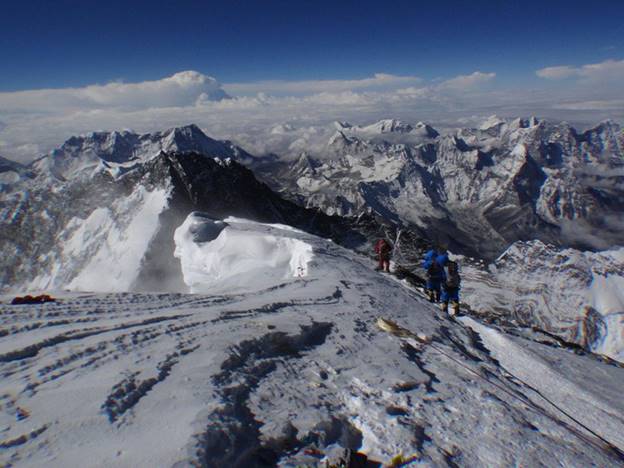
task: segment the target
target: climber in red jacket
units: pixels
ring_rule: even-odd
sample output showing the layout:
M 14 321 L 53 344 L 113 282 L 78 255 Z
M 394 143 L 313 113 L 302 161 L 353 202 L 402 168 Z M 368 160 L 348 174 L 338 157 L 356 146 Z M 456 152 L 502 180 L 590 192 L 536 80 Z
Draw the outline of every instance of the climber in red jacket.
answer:
M 388 272 L 390 271 L 389 266 L 390 256 L 392 248 L 387 240 L 382 238 L 375 243 L 374 250 L 378 254 L 379 262 L 377 269 L 383 271 Z

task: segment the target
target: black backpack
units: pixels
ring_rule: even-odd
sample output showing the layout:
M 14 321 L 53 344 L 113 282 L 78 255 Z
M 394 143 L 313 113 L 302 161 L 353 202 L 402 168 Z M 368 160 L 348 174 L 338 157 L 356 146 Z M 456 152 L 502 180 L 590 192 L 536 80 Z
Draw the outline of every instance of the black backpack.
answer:
M 459 288 L 461 280 L 458 269 L 458 264 L 452 260 L 447 263 L 447 271 L 446 286 L 450 288 Z
M 435 258 L 433 258 L 427 270 L 427 274 L 428 278 L 432 279 L 433 278 L 441 278 L 442 276 L 442 269 L 441 265 L 437 262 Z

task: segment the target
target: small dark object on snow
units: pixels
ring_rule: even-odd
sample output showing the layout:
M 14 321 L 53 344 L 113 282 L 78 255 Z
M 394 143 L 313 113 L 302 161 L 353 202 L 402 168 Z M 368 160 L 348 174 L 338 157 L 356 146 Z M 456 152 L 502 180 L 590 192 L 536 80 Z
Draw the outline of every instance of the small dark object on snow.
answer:
M 34 296 L 28 295 L 21 297 L 15 297 L 11 302 L 12 305 L 35 304 L 50 302 L 54 302 L 57 300 L 49 295 L 43 294 L 45 295 Z
M 380 463 L 369 460 L 366 455 L 351 449 L 343 449 L 342 451 L 334 455 L 327 462 L 326 466 L 333 468 L 375 468 L 382 467 Z
M 18 407 L 16 411 L 16 420 L 19 421 L 23 420 L 29 417 L 30 416 L 30 412 L 27 410 L 20 407 Z

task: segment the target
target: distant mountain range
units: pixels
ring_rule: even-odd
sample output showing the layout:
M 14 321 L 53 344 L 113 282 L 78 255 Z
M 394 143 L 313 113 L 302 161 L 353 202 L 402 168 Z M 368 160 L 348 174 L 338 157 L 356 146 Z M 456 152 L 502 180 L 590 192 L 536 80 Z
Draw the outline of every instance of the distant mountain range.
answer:
M 417 226 L 427 232 L 429 237 L 458 250 L 493 259 L 515 241 L 537 239 L 565 246 L 584 248 L 604 248 L 624 242 L 624 229 L 620 220 L 624 212 L 624 132 L 613 122 L 605 122 L 581 134 L 566 123 L 555 124 L 535 119 L 502 120 L 490 117 L 479 129 L 462 129 L 447 135 L 441 135 L 426 124 L 408 125 L 396 120 L 386 120 L 364 127 L 354 127 L 345 123 L 337 123 L 335 133 L 328 141 L 323 154 L 314 156 L 303 152 L 295 164 L 278 160 L 256 160 L 252 167 L 277 190 L 295 195 L 300 202 L 321 208 L 324 212 L 353 215 L 372 210 L 393 221 Z
M 0 158 L 0 289 L 5 290 L 70 289 L 112 291 L 141 290 L 183 291 L 179 264 L 174 257 L 173 233 L 192 211 L 201 211 L 217 218 L 231 215 L 266 222 L 280 222 L 332 239 L 352 249 L 370 253 L 373 240 L 381 235 L 398 241 L 394 260 L 407 266 L 416 266 L 423 249 L 437 242 L 464 256 L 466 300 L 477 310 L 506 314 L 529 324 L 538 324 L 567 339 L 617 355 L 620 346 L 603 342 L 618 333 L 617 318 L 620 304 L 615 286 L 624 273 L 619 254 L 597 256 L 577 250 L 609 248 L 624 245 L 624 132 L 614 123 L 608 121 L 581 133 L 567 124 L 527 119 L 505 120 L 490 118 L 478 129 L 462 129 L 444 136 L 428 125 L 386 120 L 362 127 L 339 121 L 323 150 L 315 154 L 301 153 L 296 160 L 253 155 L 231 142 L 210 139 L 195 124 L 144 135 L 128 132 L 101 132 L 70 138 L 59 148 L 25 166 Z M 600 294 L 609 298 L 608 307 L 595 297 L 592 281 L 604 281 Z M 585 292 L 575 295 L 573 308 L 564 286 L 574 283 Z M 557 294 L 549 294 L 548 307 L 543 306 L 544 284 L 557 285 Z M 470 256 L 490 262 L 505 252 L 489 271 Z M 596 262 L 602 265 L 600 272 L 592 269 Z M 585 324 L 579 334 L 576 322 Z

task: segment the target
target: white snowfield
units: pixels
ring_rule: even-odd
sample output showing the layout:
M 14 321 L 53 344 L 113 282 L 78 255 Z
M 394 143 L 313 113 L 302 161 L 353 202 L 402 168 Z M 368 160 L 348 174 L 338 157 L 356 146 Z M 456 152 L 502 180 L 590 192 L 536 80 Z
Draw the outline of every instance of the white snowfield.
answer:
M 192 288 L 206 288 L 204 294 L 60 293 L 55 304 L 11 306 L 5 296 L 0 311 L 0 466 L 103 467 L 205 466 L 209 467 L 320 466 L 326 453 L 339 446 L 356 449 L 383 463 L 400 453 L 416 457 L 410 466 L 622 466 L 624 445 L 624 369 L 562 350 L 504 335 L 475 321 L 454 322 L 397 279 L 374 272 L 370 261 L 327 241 L 289 228 L 230 219 L 223 224 L 194 213 L 175 234 L 185 282 Z M 387 318 L 428 339 L 428 344 L 386 333 L 375 326 L 378 316 Z M 236 293 L 225 291 L 228 280 Z

